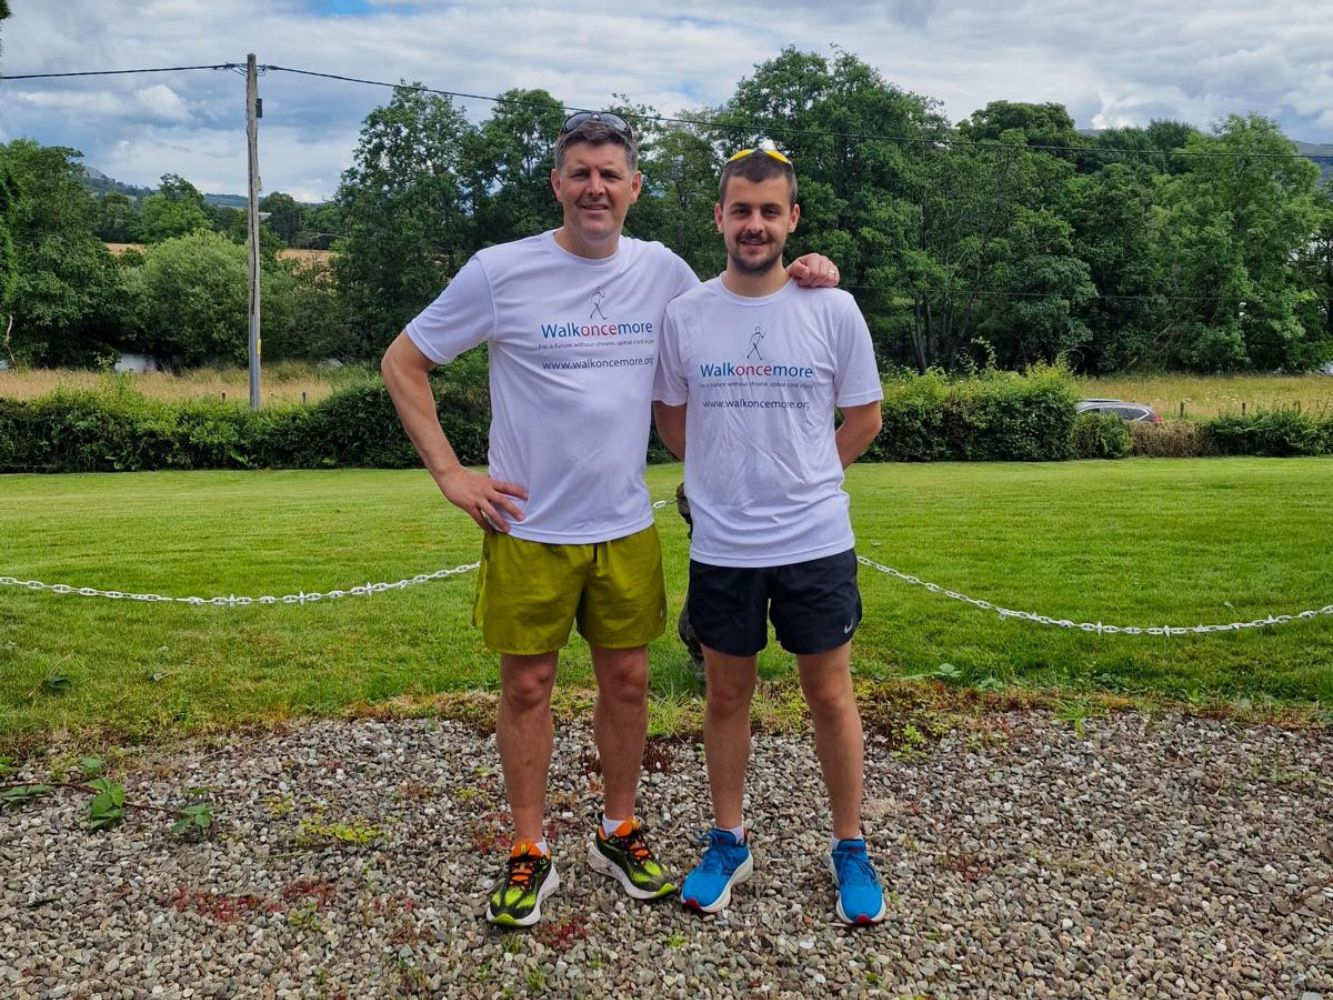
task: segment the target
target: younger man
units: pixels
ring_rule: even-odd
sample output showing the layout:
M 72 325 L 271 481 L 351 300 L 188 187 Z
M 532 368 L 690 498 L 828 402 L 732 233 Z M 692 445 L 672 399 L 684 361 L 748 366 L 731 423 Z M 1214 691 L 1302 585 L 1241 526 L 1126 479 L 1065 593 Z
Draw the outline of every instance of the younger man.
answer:
M 768 617 L 782 646 L 796 655 L 800 683 L 814 721 L 815 747 L 831 803 L 833 827 L 828 863 L 838 887 L 837 916 L 851 925 L 878 923 L 885 915 L 883 892 L 869 859 L 860 826 L 864 754 L 862 730 L 850 678 L 850 639 L 862 616 L 848 498 L 842 488 L 843 469 L 860 455 L 880 430 L 881 387 L 868 331 L 851 295 L 838 290 L 802 291 L 790 283 L 782 265 L 782 250 L 799 217 L 794 170 L 787 158 L 770 149 L 746 149 L 724 166 L 714 220 L 729 252 L 726 272 L 670 303 L 664 321 L 655 389 L 657 430 L 668 447 L 685 461 L 685 486 L 693 514 L 688 614 L 703 647 L 707 684 L 704 742 L 715 817 L 708 848 L 680 890 L 685 904 L 711 914 L 729 905 L 732 887 L 750 877 L 752 862 L 741 806 L 750 750 L 749 715 L 759 652 L 766 644 Z M 835 406 L 843 412 L 835 431 Z

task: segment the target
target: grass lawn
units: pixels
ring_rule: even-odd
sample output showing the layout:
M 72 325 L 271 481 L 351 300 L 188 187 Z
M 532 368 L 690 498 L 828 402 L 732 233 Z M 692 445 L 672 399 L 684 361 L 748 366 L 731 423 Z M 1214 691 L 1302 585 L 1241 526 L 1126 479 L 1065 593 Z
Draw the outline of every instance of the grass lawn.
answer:
M 862 465 L 848 476 L 859 549 L 872 559 L 969 595 L 1059 618 L 1136 625 L 1232 622 L 1321 607 L 1333 601 L 1333 459 L 1157 460 L 1106 463 Z M 468 574 L 394 593 L 293 607 L 220 608 L 130 603 L 0 588 L 0 744 L 23 737 L 105 729 L 131 739 L 396 701 L 422 702 L 439 693 L 495 688 L 495 666 L 470 624 L 472 576 Z M 200 596 L 328 591 L 472 562 L 479 549 L 476 528 L 441 498 L 423 472 L 349 470 L 322 472 L 213 472 L 0 477 L 0 575 L 127 591 Z M 1054 689 L 1073 698 L 1091 691 L 1263 704 L 1333 704 L 1333 617 L 1234 634 L 1169 638 L 1090 635 L 1007 620 L 862 569 L 865 621 L 855 640 L 855 669 L 872 680 L 943 672 L 968 685 Z M 653 691 L 658 722 L 698 694 L 673 628 L 653 645 Z M 659 512 L 673 615 L 683 595 L 687 549 L 684 525 L 670 508 Z M 586 647 L 576 638 L 562 660 L 562 681 L 577 688 L 591 685 Z M 671 495 L 681 467 L 651 467 L 649 487 L 655 499 Z M 789 658 L 770 649 L 761 661 L 765 677 L 787 677 Z

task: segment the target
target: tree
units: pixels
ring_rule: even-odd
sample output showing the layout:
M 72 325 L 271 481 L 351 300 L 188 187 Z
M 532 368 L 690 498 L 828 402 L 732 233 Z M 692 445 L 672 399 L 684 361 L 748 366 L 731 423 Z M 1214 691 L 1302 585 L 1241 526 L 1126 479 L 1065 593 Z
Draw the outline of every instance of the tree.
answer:
M 1311 344 L 1311 361 L 1315 364 L 1333 359 L 1333 188 L 1325 187 L 1316 196 L 1317 223 L 1312 238 L 1304 247 L 1297 251 L 1296 267 L 1304 288 L 1309 290 L 1301 311 L 1303 324 Z
M 472 127 L 448 98 L 403 86 L 395 88 L 390 104 L 373 110 L 365 120 L 353 165 L 343 175 L 337 198 L 342 213 L 345 236 L 336 246 L 335 275 L 348 310 L 348 321 L 361 337 L 360 356 L 371 357 L 381 352 L 404 325 L 439 293 L 447 278 L 464 262 L 471 247 L 471 204 L 460 173 L 460 151 L 469 141 Z
M 144 241 L 154 243 L 200 230 L 213 228 L 213 221 L 206 207 L 202 194 L 189 182 L 176 174 L 163 174 L 158 192 L 145 198 L 140 210 L 140 232 Z
M 262 223 L 278 236 L 286 246 L 295 247 L 298 234 L 307 227 L 307 210 L 291 196 L 282 192 L 274 192 L 263 197 L 259 202 L 259 212 L 268 214 Z
M 130 285 L 138 334 L 135 346 L 176 366 L 188 367 L 214 361 L 243 364 L 248 350 L 248 267 L 245 249 L 211 230 L 202 230 L 149 246 L 141 266 L 132 273 Z
M 914 191 L 919 188 L 926 148 L 948 128 L 935 102 L 904 91 L 885 81 L 877 71 L 848 53 L 837 52 L 833 60 L 788 48 L 739 84 L 733 98 L 712 116 L 717 125 L 703 133 L 725 154 L 772 139 L 792 158 L 798 176 L 803 222 L 788 244 L 790 257 L 817 250 L 838 262 L 845 284 L 855 290 L 881 354 L 892 353 L 893 340 L 900 335 L 912 304 L 892 282 L 901 278 L 900 258 Z
M 12 255 L 0 293 L 7 296 L 10 315 L 1 321 L 8 327 L 13 320 L 11 347 L 13 354 L 34 364 L 89 365 L 113 350 L 122 333 L 123 287 L 117 266 L 93 230 L 93 199 L 82 186 L 78 152 L 64 147 L 43 147 L 30 140 L 19 139 L 0 147 L 0 176 L 8 175 L 8 182 L 0 185 Z
M 1300 156 L 1272 121 L 1257 115 L 1231 115 L 1217 126 L 1211 136 L 1194 136 L 1180 155 L 1189 154 L 1189 170 L 1163 183 L 1163 241 L 1168 257 L 1167 292 L 1173 300 L 1168 335 L 1174 362 L 1196 370 L 1305 370 L 1314 360 L 1319 347 L 1309 342 L 1298 314 L 1306 291 L 1292 262 L 1310 243 L 1318 225 L 1315 195 L 1318 167 Z
M 104 241 L 116 243 L 128 243 L 137 242 L 139 237 L 139 219 L 135 204 L 128 196 L 118 192 L 110 192 L 95 199 L 94 223 L 97 236 Z
M 959 125 L 959 134 L 963 139 L 973 142 L 997 141 L 1007 133 L 1021 133 L 1022 140 L 1028 147 L 1042 150 L 1064 159 L 1075 160 L 1078 151 L 1089 144 L 1075 129 L 1073 121 L 1064 105 L 1052 102 L 1038 104 L 997 100 L 989 103 Z
M 506 242 L 559 226 L 561 219 L 560 207 L 552 195 L 550 176 L 553 165 L 553 141 L 566 114 L 561 105 L 545 90 L 510 90 L 501 95 L 495 113 L 465 139 L 462 169 L 471 193 L 476 246 L 486 246 Z

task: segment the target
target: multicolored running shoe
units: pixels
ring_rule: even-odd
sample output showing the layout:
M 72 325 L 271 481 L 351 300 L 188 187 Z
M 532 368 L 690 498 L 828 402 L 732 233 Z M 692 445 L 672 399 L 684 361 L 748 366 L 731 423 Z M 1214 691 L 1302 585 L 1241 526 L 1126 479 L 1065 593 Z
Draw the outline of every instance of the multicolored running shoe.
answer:
M 644 831 L 638 820 L 626 820 L 608 837 L 600 827 L 590 840 L 588 858 L 592 870 L 617 879 L 630 897 L 640 900 L 650 900 L 660 898 L 675 891 L 676 885 L 664 867 L 655 859 L 644 838 Z
M 559 878 L 550 856 L 542 853 L 534 845 L 527 842 L 515 843 L 506 864 L 505 874 L 489 897 L 487 920 L 493 924 L 512 927 L 529 927 L 541 920 L 541 904 L 559 885 Z

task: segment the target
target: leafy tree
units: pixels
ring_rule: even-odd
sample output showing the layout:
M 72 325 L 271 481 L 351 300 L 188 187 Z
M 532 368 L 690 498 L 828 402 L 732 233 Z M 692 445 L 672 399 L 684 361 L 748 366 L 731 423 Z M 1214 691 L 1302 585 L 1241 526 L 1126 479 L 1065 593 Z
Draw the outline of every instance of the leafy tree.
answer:
M 139 216 L 134 202 L 127 196 L 118 192 L 110 192 L 95 199 L 94 225 L 97 236 L 106 242 L 121 243 L 137 242 L 139 237 Z
M 1303 287 L 1309 291 L 1301 308 L 1302 321 L 1311 344 L 1311 362 L 1315 364 L 1333 359 L 1333 189 L 1326 187 L 1317 194 L 1315 202 L 1317 222 L 1313 236 L 1308 243 L 1297 251 L 1296 265 Z
M 720 158 L 714 145 L 700 127 L 675 123 L 663 128 L 643 128 L 649 139 L 642 144 L 641 169 L 645 180 L 640 199 L 627 218 L 627 230 L 641 238 L 658 240 L 678 254 L 700 275 L 714 275 L 725 267 L 725 251 L 714 225 L 712 208 L 716 201 Z
M 267 360 L 353 358 L 359 348 L 359 339 L 351 334 L 330 265 L 325 262 L 280 260 L 265 268 L 262 278 L 264 355 Z
M 997 141 L 1007 133 L 1021 133 L 1022 141 L 1029 147 L 1043 150 L 1065 159 L 1074 160 L 1078 151 L 1089 143 L 1075 130 L 1072 119 L 1063 105 L 1051 102 L 1038 104 L 997 100 L 987 104 L 985 108 L 975 112 L 959 126 L 960 137 L 972 142 Z
M 267 213 L 267 217 L 261 223 L 276 234 L 287 247 L 295 246 L 298 234 L 306 227 L 306 209 L 291 196 L 282 192 L 274 192 L 261 198 L 258 206 L 261 213 Z
M 367 358 L 381 352 L 409 319 L 437 295 L 447 278 L 461 266 L 471 247 L 471 206 L 461 174 L 460 150 L 470 143 L 471 125 L 448 98 L 405 87 L 396 87 L 390 103 L 371 112 L 365 120 L 352 167 L 344 173 L 337 198 L 342 213 L 345 238 L 336 245 L 335 275 L 347 308 L 349 324 L 363 337 L 358 354 Z
M 0 147 L 0 175 L 8 175 L 8 181 L 0 185 L 12 256 L 0 293 L 8 298 L 10 316 L 2 320 L 6 328 L 13 319 L 11 346 L 13 354 L 35 364 L 87 365 L 113 350 L 121 335 L 123 289 L 118 268 L 93 230 L 93 200 L 80 182 L 79 152 L 61 147 L 44 147 L 22 138 Z
M 243 364 L 248 351 L 248 271 L 246 250 L 221 235 L 205 229 L 149 246 L 142 265 L 130 274 L 138 334 L 136 346 L 174 365 L 188 367 L 214 361 Z
M 1166 290 L 1172 301 L 1169 341 L 1173 362 L 1196 370 L 1305 369 L 1317 347 L 1309 342 L 1298 314 L 1305 292 L 1291 262 L 1309 243 L 1318 223 L 1315 200 L 1316 166 L 1300 156 L 1274 123 L 1258 115 L 1232 115 L 1219 124 L 1212 135 L 1193 137 L 1183 152 L 1189 155 L 1190 169 L 1163 184 L 1164 241 L 1169 269 Z
M 545 90 L 510 90 L 501 95 L 495 113 L 478 129 L 466 135 L 462 168 L 471 192 L 476 246 L 487 246 L 518 239 L 560 225 L 561 209 L 552 194 L 550 175 L 553 165 L 553 141 L 566 114 L 561 105 Z
M 201 193 L 189 182 L 177 175 L 168 173 L 163 175 L 158 193 L 145 197 L 140 210 L 140 233 L 145 242 L 154 243 L 200 230 L 213 228 L 213 219 L 208 211 Z
M 1101 297 L 1084 305 L 1080 316 L 1092 332 L 1088 342 L 1070 357 L 1081 370 L 1097 373 L 1124 371 L 1138 367 L 1161 368 L 1167 363 L 1161 352 L 1160 325 L 1164 319 L 1162 255 L 1157 244 L 1157 188 L 1152 175 L 1135 164 L 1117 161 L 1072 180 L 1070 220 L 1075 230 L 1075 254 L 1088 265 L 1090 278 Z

